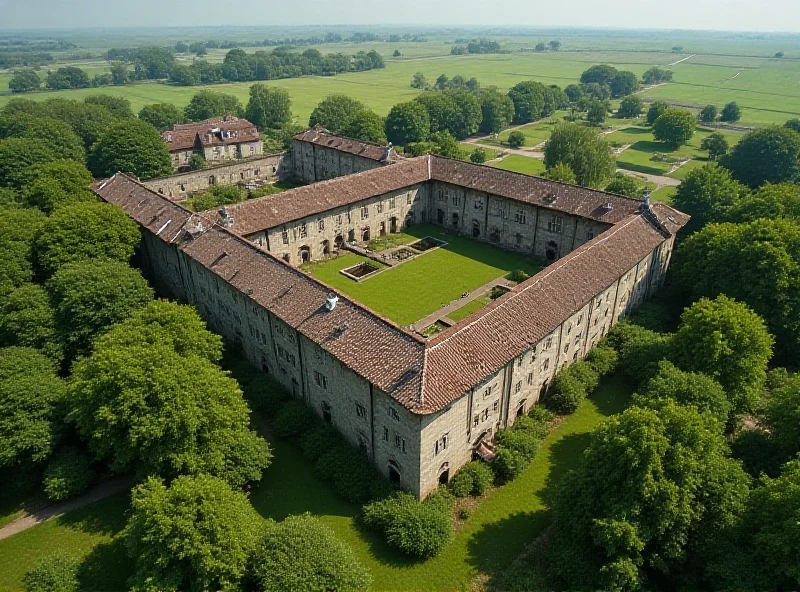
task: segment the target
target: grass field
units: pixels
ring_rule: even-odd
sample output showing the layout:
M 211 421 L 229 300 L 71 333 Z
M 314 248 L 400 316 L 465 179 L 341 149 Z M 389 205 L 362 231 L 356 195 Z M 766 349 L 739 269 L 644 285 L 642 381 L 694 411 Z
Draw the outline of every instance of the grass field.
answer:
M 386 69 L 328 77 L 310 77 L 271 81 L 267 84 L 285 88 L 293 99 L 293 111 L 299 122 L 304 124 L 317 103 L 330 93 L 344 93 L 358 98 L 384 116 L 394 104 L 410 99 L 419 92 L 408 86 L 413 74 L 419 70 L 431 81 L 439 75 L 475 77 L 485 86 L 492 85 L 504 90 L 523 80 L 531 79 L 564 87 L 577 81 L 583 71 L 594 63 L 608 63 L 640 74 L 654 65 L 664 66 L 689 55 L 658 52 L 597 50 L 588 52 L 566 51 L 554 53 L 522 53 L 456 56 L 443 55 L 452 42 L 443 41 L 436 43 L 408 44 L 409 59 L 388 60 Z M 702 63 L 693 63 L 694 58 L 671 67 L 675 73 L 675 82 L 646 91 L 642 96 L 647 99 L 664 99 L 700 106 L 710 102 L 721 106 L 734 99 L 743 107 L 742 125 L 761 125 L 783 122 L 792 117 L 800 117 L 800 60 L 767 60 L 766 55 L 762 58 L 746 58 L 747 68 L 739 66 L 745 58 L 734 56 L 698 56 Z M 132 86 L 36 93 L 25 96 L 39 100 L 54 96 L 79 99 L 99 91 L 128 98 L 137 112 L 146 103 L 171 102 L 183 107 L 200 87 L 177 87 L 160 84 L 138 84 Z M 336 44 L 331 50 L 350 52 L 375 48 L 387 55 L 395 48 L 391 43 L 365 44 Z M 216 90 L 233 94 L 246 102 L 249 83 L 214 85 Z M 10 99 L 10 94 L 0 97 L 0 108 Z M 513 42 L 516 48 L 525 46 L 523 38 Z M 426 57 L 409 57 L 416 52 Z
M 427 252 L 418 258 L 357 283 L 338 272 L 342 269 L 369 259 L 350 253 L 325 262 L 309 264 L 304 268 L 316 277 L 403 326 L 416 322 L 460 297 L 465 292 L 469 292 L 515 269 L 521 269 L 532 275 L 540 269 L 540 265 L 532 259 L 452 234 L 443 233 L 441 228 L 433 225 L 422 225 L 409 229 L 408 234 L 418 238 L 433 236 L 447 242 L 446 246 Z
M 545 171 L 545 167 L 542 160 L 524 156 L 512 154 L 499 161 L 489 163 L 490 166 L 501 169 L 531 175 L 541 176 Z

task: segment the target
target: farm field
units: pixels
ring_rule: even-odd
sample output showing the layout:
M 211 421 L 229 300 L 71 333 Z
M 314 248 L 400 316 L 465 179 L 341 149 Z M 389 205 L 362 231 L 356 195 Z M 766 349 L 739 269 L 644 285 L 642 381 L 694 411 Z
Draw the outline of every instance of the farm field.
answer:
M 271 81 L 267 84 L 287 89 L 293 101 L 293 111 L 299 122 L 304 123 L 317 103 L 330 93 L 344 93 L 358 98 L 384 116 L 394 104 L 413 98 L 419 92 L 409 86 L 413 74 L 419 70 L 431 81 L 443 73 L 450 77 L 458 74 L 476 78 L 485 86 L 493 85 L 505 91 L 518 82 L 530 79 L 563 87 L 578 81 L 580 74 L 592 64 L 606 63 L 641 74 L 654 65 L 664 66 L 682 57 L 671 53 L 598 51 L 585 53 L 564 51 L 556 53 L 524 53 L 431 57 L 388 61 L 385 69 L 327 77 L 308 77 Z M 754 126 L 783 122 L 790 118 L 800 116 L 800 61 L 747 58 L 759 66 L 743 70 L 737 65 L 743 58 L 714 56 L 720 65 L 693 64 L 691 59 L 671 67 L 675 73 L 675 82 L 642 92 L 644 100 L 665 100 L 697 106 L 714 103 L 720 107 L 731 100 L 738 101 L 743 110 L 741 125 Z M 23 96 L 37 100 L 53 97 L 81 99 L 89 94 L 100 92 L 128 98 L 137 112 L 144 105 L 156 102 L 170 102 L 183 107 L 201 87 L 179 87 L 156 83 L 118 87 L 58 91 L 27 94 Z M 220 92 L 230 92 L 246 103 L 250 82 L 211 86 Z M 339 51 L 355 51 L 377 45 L 389 52 L 389 44 L 363 44 L 335 44 Z M 11 95 L 0 95 L 0 108 L 10 99 Z
M 407 233 L 419 238 L 430 236 L 446 241 L 447 245 L 425 253 L 417 258 L 357 283 L 341 274 L 339 270 L 370 260 L 355 254 L 349 253 L 328 261 L 310 264 L 303 268 L 314 276 L 403 326 L 416 322 L 460 297 L 464 292 L 470 292 L 495 279 L 504 276 L 516 268 L 533 275 L 541 266 L 532 259 L 458 236 L 441 232 L 441 228 L 429 224 L 410 228 Z
M 487 494 L 465 524 L 439 556 L 424 562 L 412 561 L 394 552 L 375 534 L 363 531 L 356 518 L 359 508 L 342 500 L 314 474 L 314 468 L 293 445 L 280 441 L 271 442 L 275 458 L 251 494 L 252 504 L 264 518 L 279 520 L 309 511 L 335 531 L 338 537 L 349 545 L 373 576 L 372 590 L 445 591 L 468 589 L 477 576 L 497 576 L 511 563 L 525 544 L 545 529 L 550 520 L 549 501 L 558 482 L 568 470 L 576 465 L 593 429 L 606 418 L 623 410 L 628 404 L 631 389 L 623 380 L 613 376 L 604 380 L 590 399 L 548 436 L 532 464 L 514 481 Z M 124 525 L 129 501 L 127 495 L 117 495 L 0 541 L 0 592 L 15 592 L 20 588 L 23 575 L 40 558 L 58 549 L 66 550 L 78 556 L 89 556 L 89 568 L 81 579 L 83 589 L 111 592 L 128 590 L 125 581 L 131 571 L 118 535 Z

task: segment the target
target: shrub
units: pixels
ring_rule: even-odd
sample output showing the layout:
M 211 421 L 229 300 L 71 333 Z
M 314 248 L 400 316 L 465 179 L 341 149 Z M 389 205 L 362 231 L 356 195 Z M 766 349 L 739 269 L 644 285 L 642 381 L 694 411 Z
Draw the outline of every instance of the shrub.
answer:
M 589 353 L 585 359 L 588 364 L 601 376 L 609 374 L 615 370 L 618 362 L 618 354 L 614 349 L 605 343 L 601 343 L 594 347 Z
M 292 439 L 297 437 L 306 432 L 314 427 L 316 420 L 314 413 L 300 400 L 290 400 L 284 405 L 276 415 L 273 424 L 273 429 L 277 437 L 284 439 Z
M 659 332 L 664 331 L 669 323 L 671 315 L 669 309 L 663 304 L 656 302 L 646 302 L 634 311 L 630 318 L 630 322 L 650 330 Z
M 515 269 L 509 274 L 508 278 L 510 281 L 520 283 L 525 281 L 530 278 L 529 274 L 519 269 Z
M 506 430 L 498 430 L 494 441 L 501 447 L 520 454 L 525 461 L 529 462 L 533 460 L 538 452 L 540 444 L 540 439 L 535 431 L 530 431 L 522 429 L 515 429 L 513 428 Z
M 490 467 L 481 461 L 474 461 L 467 464 L 458 471 L 451 483 L 451 487 L 454 495 L 458 497 L 479 496 L 483 494 L 491 485 L 494 479 L 494 475 Z
M 543 411 L 539 412 L 535 415 L 524 416 L 517 419 L 511 429 L 517 431 L 523 431 L 534 436 L 539 439 L 544 439 L 547 435 L 549 431 L 549 424 L 553 417 L 553 413 L 540 406 Z
M 481 148 L 475 148 L 470 154 L 470 161 L 477 164 L 482 164 L 486 162 L 487 158 L 487 154 L 485 150 Z
M 379 496 L 384 495 L 390 491 L 391 487 L 382 476 L 378 474 L 366 456 L 358 450 L 341 441 L 336 447 L 327 451 L 319 457 L 315 465 L 315 473 L 324 481 L 329 482 L 334 490 L 344 499 L 352 503 L 362 504 Z
M 572 373 L 567 370 L 559 372 L 552 383 L 550 396 L 548 398 L 547 403 L 550 408 L 557 413 L 564 415 L 574 413 L 586 397 L 587 393 L 583 383 Z
M 382 532 L 386 530 L 400 509 L 408 505 L 413 505 L 418 503 L 415 497 L 411 494 L 407 492 L 398 492 L 385 498 L 379 499 L 363 506 L 361 510 L 361 519 L 365 526 L 370 529 Z
M 567 371 L 573 375 L 583 386 L 588 396 L 599 384 L 599 375 L 589 363 L 583 360 L 580 360 L 573 364 Z
M 257 583 L 255 589 L 265 592 L 302 592 L 309 591 L 324 592 L 329 590 L 352 592 L 367 589 L 371 581 L 368 571 L 361 565 L 350 547 L 338 539 L 333 531 L 310 514 L 299 516 L 290 516 L 280 523 L 268 525 L 264 536 L 251 557 L 251 570 Z
M 466 520 L 470 517 L 470 513 L 469 510 L 465 509 L 461 509 L 458 514 L 459 519 L 462 520 Z
M 521 453 L 504 448 L 498 450 L 492 466 L 498 479 L 503 482 L 507 482 L 512 480 L 520 474 L 527 467 L 528 463 Z
M 508 140 L 509 147 L 517 149 L 525 145 L 526 138 L 524 133 L 519 131 L 514 131 L 509 134 Z
M 48 498 L 52 500 L 61 500 L 76 496 L 86 490 L 94 477 L 94 472 L 90 465 L 90 460 L 84 452 L 75 448 L 69 448 L 55 454 L 50 460 L 44 473 L 43 486 Z
M 442 486 L 428 495 L 425 499 L 423 503 L 436 508 L 443 513 L 451 513 L 455 504 L 456 500 L 454 496 L 447 488 Z
M 619 323 L 609 335 L 608 342 L 619 354 L 619 368 L 628 376 L 640 384 L 644 384 L 658 373 L 658 363 L 668 357 L 670 341 L 668 337 L 633 324 L 627 321 Z
M 386 529 L 386 539 L 388 544 L 403 553 L 410 556 L 424 559 L 436 556 L 451 539 L 453 535 L 453 526 L 451 516 L 447 513 L 443 513 L 434 505 L 417 503 L 403 506 Z
M 58 551 L 39 560 L 33 568 L 24 575 L 23 583 L 27 592 L 76 592 L 79 586 L 78 577 L 78 571 L 80 564 L 80 560 L 63 551 Z
M 325 454 L 339 447 L 347 445 L 339 434 L 333 427 L 322 424 L 300 436 L 300 447 L 305 458 L 311 462 L 315 462 Z

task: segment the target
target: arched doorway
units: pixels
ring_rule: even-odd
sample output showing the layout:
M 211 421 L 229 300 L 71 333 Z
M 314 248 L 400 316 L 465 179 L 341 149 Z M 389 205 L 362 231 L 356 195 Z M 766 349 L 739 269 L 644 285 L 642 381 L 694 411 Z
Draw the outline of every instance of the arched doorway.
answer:
M 390 233 L 396 233 L 397 231 L 397 217 L 392 217 L 390 220 Z
M 411 228 L 414 224 L 414 214 L 413 212 L 409 212 L 406 217 L 405 220 L 405 228 Z
M 452 216 L 452 225 L 457 228 L 459 225 L 459 216 L 457 213 L 453 213 Z
M 546 246 L 547 246 L 546 251 L 546 258 L 551 261 L 556 259 L 558 254 L 558 244 L 554 241 L 549 241 Z
M 522 400 L 519 404 L 519 406 L 516 413 L 516 418 L 519 418 L 525 415 L 525 406 L 526 400 Z
M 385 221 L 381 221 L 379 230 L 379 234 L 381 237 L 386 235 L 386 226 Z
M 477 220 L 473 219 L 472 222 L 472 235 L 475 239 L 476 238 L 480 237 L 480 222 Z
M 323 401 L 322 404 L 322 412 L 325 423 L 330 424 L 332 423 L 332 412 L 331 407 L 328 403 Z
M 393 483 L 399 483 L 401 480 L 401 471 L 400 467 L 397 462 L 392 459 L 391 458 L 388 462 L 389 481 Z
M 361 236 L 361 240 L 366 243 L 369 242 L 370 238 L 370 231 L 369 227 L 365 227 L 367 228 L 362 229 Z
M 308 263 L 311 258 L 311 252 L 309 246 L 302 246 L 299 251 L 299 255 L 302 263 Z
M 449 463 L 445 461 L 441 466 L 439 470 L 439 474 L 438 481 L 440 485 L 446 485 L 449 481 Z
M 442 209 L 437 209 L 437 220 L 438 224 L 444 224 L 445 211 L 441 210 Z
M 344 240 L 342 234 L 337 234 L 334 240 L 334 247 L 338 250 L 342 248 L 344 244 Z
M 355 231 L 354 229 L 350 229 L 348 233 L 348 243 L 354 243 L 355 241 Z
M 216 179 L 214 175 L 211 175 L 208 180 L 209 187 L 210 186 L 212 186 L 216 184 Z
M 323 256 L 327 256 L 330 255 L 330 244 L 328 240 L 323 240 L 322 243 L 322 252 Z

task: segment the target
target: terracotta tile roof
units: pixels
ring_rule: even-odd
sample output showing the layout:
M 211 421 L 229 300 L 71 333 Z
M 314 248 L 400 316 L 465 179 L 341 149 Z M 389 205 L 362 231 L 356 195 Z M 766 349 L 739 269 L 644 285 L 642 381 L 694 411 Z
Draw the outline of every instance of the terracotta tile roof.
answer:
M 583 187 L 551 181 L 542 178 L 471 163 L 436 156 L 432 158 L 431 179 L 477 190 L 579 216 L 613 224 L 636 212 L 641 201 Z M 611 208 L 606 207 L 609 203 Z
M 348 367 L 410 409 L 415 410 L 421 387 L 422 359 L 425 345 L 422 339 L 405 331 L 373 311 L 341 294 L 334 311 L 324 310 L 327 295 L 334 291 L 331 287 L 292 267 L 231 232 L 153 192 L 126 175 L 119 174 L 96 187 L 95 191 L 105 201 L 119 205 L 141 224 L 155 233 L 170 219 L 169 225 L 157 237 L 171 243 L 197 262 L 332 354 Z M 193 238 L 183 229 L 187 222 L 196 229 L 198 221 L 204 229 Z
M 229 214 L 233 216 L 234 222 L 229 228 L 235 232 L 244 236 L 292 221 L 310 216 L 376 196 L 428 181 L 428 156 L 413 159 L 406 159 L 387 166 L 300 187 L 283 192 L 243 202 L 227 207 Z M 210 210 L 206 215 L 216 217 L 216 212 Z
M 428 342 L 422 399 L 425 408 L 433 411 L 444 407 L 549 334 L 567 319 L 633 267 L 666 238 L 641 215 L 632 215 L 516 287 L 512 291 L 452 328 L 435 336 Z
M 400 160 L 404 158 L 399 155 L 389 146 L 374 143 L 332 134 L 318 125 L 294 136 L 293 139 L 337 150 L 380 162 Z
M 203 146 L 211 146 L 256 141 L 260 138 L 259 133 L 255 125 L 244 119 L 232 118 L 215 118 L 184 124 L 176 124 L 173 129 L 162 132 L 162 137 L 167 144 L 170 152 L 183 151 L 193 148 L 198 139 Z M 230 136 L 226 132 L 230 132 Z

